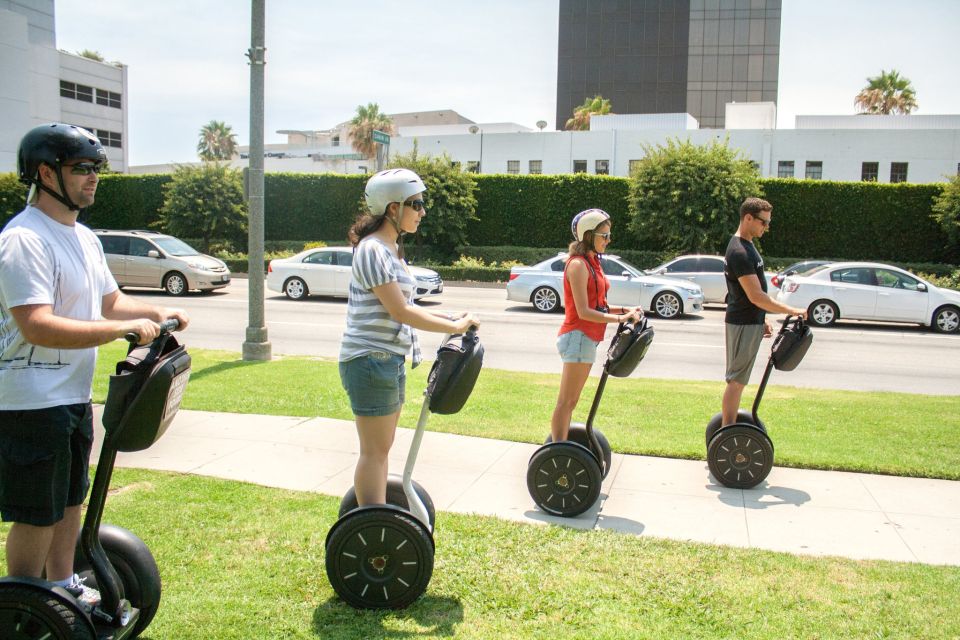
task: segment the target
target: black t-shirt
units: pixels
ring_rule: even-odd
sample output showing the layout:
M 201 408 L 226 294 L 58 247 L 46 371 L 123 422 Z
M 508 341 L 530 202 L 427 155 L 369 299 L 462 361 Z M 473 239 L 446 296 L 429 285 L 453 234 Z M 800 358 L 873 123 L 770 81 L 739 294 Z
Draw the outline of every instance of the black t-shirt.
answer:
M 739 281 L 739 277 L 755 274 L 758 278 L 763 291 L 767 292 L 767 283 L 764 272 L 764 266 L 762 258 L 752 243 L 735 235 L 729 241 L 725 256 L 725 275 L 728 292 L 726 299 L 727 304 L 725 318 L 726 323 L 739 325 L 758 324 L 763 324 L 765 317 L 765 312 L 750 301 Z

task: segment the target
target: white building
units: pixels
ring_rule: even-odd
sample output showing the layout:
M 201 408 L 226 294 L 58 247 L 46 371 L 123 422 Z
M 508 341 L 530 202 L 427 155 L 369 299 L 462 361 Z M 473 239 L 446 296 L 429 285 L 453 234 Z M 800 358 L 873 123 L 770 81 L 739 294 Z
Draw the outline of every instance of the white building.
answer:
M 105 63 L 57 50 L 56 45 L 54 0 L 0 0 L 0 123 L 0 172 L 16 171 L 16 154 L 20 139 L 30 128 L 49 122 L 61 122 L 82 126 L 97 135 L 105 147 L 112 171 L 124 172 L 128 169 L 127 67 L 119 63 Z

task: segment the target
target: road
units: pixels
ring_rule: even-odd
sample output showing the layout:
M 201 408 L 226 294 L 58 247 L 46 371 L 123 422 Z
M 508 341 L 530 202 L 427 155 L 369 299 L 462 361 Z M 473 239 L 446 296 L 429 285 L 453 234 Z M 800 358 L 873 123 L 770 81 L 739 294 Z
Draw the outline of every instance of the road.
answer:
M 771 384 L 854 390 L 897 391 L 938 395 L 960 395 L 960 336 L 944 336 L 919 327 L 849 321 L 830 328 L 815 329 L 814 343 L 801 365 L 794 372 L 772 372 Z M 537 313 L 531 306 L 507 301 L 504 288 L 448 286 L 442 295 L 421 302 L 428 309 L 476 311 L 482 321 L 481 334 L 485 347 L 485 367 L 498 369 L 558 373 L 561 367 L 555 346 L 556 332 L 563 316 Z M 708 307 L 702 315 L 671 321 L 651 319 L 657 335 L 647 356 L 634 373 L 634 377 L 698 380 L 721 380 L 724 370 L 723 306 Z M 268 332 L 274 355 L 296 354 L 336 358 L 346 311 L 345 299 L 315 298 L 296 302 L 268 290 L 265 303 Z M 151 303 L 183 307 L 192 317 L 184 342 L 196 347 L 240 352 L 248 323 L 247 280 L 237 278 L 225 289 L 206 295 L 193 294 L 176 300 L 159 292 L 127 289 L 128 293 Z M 751 381 L 758 384 L 769 355 L 770 341 L 764 341 Z M 441 335 L 419 332 L 426 357 L 439 345 Z M 598 376 L 603 358 L 594 368 Z

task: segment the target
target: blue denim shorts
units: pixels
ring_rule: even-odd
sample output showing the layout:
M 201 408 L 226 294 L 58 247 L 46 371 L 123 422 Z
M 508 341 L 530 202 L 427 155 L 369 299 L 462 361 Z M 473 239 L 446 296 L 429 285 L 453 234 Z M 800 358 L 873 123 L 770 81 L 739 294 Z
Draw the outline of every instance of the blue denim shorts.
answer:
M 349 396 L 353 413 L 357 416 L 382 416 L 394 414 L 399 411 L 405 399 L 405 387 L 406 377 L 404 365 L 404 356 L 379 351 L 368 353 L 353 359 L 338 363 L 342 384 Z
M 575 330 L 560 335 L 557 340 L 557 347 L 563 363 L 593 363 L 596 358 L 596 353 L 599 342 L 593 340 L 588 337 L 581 330 Z

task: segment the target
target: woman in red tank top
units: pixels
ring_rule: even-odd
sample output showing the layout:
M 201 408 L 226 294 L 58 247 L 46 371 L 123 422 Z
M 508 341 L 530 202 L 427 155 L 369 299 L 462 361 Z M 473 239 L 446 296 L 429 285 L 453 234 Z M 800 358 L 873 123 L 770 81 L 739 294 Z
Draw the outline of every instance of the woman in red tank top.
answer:
M 572 415 L 595 359 L 597 346 L 603 339 L 607 324 L 638 320 L 644 314 L 640 307 L 616 307 L 611 309 L 607 303 L 607 293 L 610 285 L 603 272 L 600 256 L 611 242 L 611 216 L 599 209 L 589 209 L 576 215 L 570 225 L 575 239 L 569 247 L 569 256 L 564 274 L 564 296 L 565 318 L 558 334 L 557 344 L 563 363 L 563 368 L 558 398 L 551 422 L 551 434 L 553 441 L 566 440 Z

